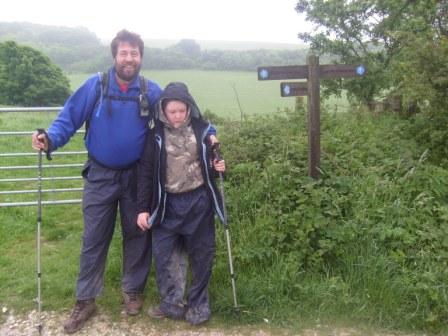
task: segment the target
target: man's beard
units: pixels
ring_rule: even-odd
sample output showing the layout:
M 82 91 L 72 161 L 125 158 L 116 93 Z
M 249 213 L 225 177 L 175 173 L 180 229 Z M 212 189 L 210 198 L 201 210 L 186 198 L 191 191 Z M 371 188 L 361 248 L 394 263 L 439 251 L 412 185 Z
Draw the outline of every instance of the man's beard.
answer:
M 140 70 L 140 65 L 139 65 L 136 67 L 132 66 L 132 72 L 131 69 L 125 69 L 130 65 L 126 65 L 124 66 L 116 66 L 116 72 L 118 77 L 122 80 L 126 82 L 129 82 L 133 80 L 139 72 Z

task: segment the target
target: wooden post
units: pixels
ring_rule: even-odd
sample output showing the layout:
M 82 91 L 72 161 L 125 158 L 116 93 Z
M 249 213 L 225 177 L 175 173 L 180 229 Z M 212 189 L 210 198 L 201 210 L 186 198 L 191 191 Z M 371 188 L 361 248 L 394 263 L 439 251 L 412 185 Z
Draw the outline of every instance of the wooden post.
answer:
M 282 97 L 300 96 L 308 96 L 308 129 L 309 149 L 308 153 L 309 165 L 309 176 L 313 178 L 317 178 L 319 174 L 320 160 L 320 79 L 345 78 L 363 76 L 366 70 L 363 65 L 338 65 L 334 64 L 324 65 L 319 65 L 319 57 L 310 54 L 307 58 L 307 65 L 273 66 L 258 67 L 258 80 L 298 79 L 307 79 L 307 82 L 284 82 L 280 84 L 281 94 Z
M 309 176 L 313 178 L 317 178 L 319 174 L 318 168 L 320 164 L 320 97 L 319 74 L 319 58 L 314 55 L 309 55 L 307 58 L 307 63 L 309 72 L 308 75 L 308 132 L 309 145 L 308 143 L 309 150 L 308 154 L 309 172 Z

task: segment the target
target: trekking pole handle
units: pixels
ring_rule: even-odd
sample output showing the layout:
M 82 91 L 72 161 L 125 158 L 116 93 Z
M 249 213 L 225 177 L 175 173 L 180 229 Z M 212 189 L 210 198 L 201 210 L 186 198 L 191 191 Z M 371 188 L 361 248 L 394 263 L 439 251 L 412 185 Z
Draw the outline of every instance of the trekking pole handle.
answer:
M 44 129 L 40 128 L 39 128 L 35 131 L 37 131 L 38 135 L 44 134 L 47 139 L 48 142 L 49 140 L 48 135 L 46 131 Z M 52 157 L 48 149 L 45 153 L 46 153 L 46 156 L 47 160 L 52 160 Z M 39 141 L 43 142 L 40 140 L 39 140 Z
M 220 148 L 220 143 L 218 142 L 216 142 L 212 145 L 211 150 L 212 148 L 213 158 L 216 159 L 218 161 L 219 161 L 223 160 L 221 155 Z

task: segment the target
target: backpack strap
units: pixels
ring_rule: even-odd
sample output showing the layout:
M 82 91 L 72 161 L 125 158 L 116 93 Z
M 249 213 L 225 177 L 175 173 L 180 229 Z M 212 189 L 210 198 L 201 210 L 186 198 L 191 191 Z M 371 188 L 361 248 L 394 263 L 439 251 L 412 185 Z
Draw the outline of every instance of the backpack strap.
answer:
M 109 71 L 107 71 L 101 73 L 100 81 L 101 87 L 101 92 L 104 96 L 105 93 L 106 97 L 108 92 L 109 86 Z
M 98 72 L 97 74 L 99 82 L 99 88 L 95 89 L 98 91 L 97 94 L 97 98 L 93 108 L 85 122 L 85 127 L 84 140 L 86 139 L 87 135 L 90 125 L 90 121 L 92 117 L 93 112 L 98 109 L 98 106 L 101 105 L 105 97 L 107 97 L 108 88 L 109 82 L 109 75 L 108 71 L 104 72 Z
M 145 76 L 139 76 L 140 86 L 139 102 L 140 106 L 140 116 L 149 116 L 149 103 L 147 95 L 148 89 L 147 84 L 147 80 L 143 77 Z

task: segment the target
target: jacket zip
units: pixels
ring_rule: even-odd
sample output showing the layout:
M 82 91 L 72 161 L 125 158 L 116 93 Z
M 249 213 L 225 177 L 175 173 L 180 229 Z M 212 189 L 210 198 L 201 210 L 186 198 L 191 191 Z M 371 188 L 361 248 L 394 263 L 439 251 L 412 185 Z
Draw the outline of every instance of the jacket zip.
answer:
M 151 227 L 157 215 L 159 208 L 161 204 L 161 198 L 162 188 L 161 184 L 160 173 L 161 162 L 160 157 L 159 158 L 157 174 L 158 184 L 158 200 L 156 209 L 153 212 L 148 220 L 148 223 Z M 159 156 L 160 156 L 161 156 L 162 144 L 162 140 L 160 136 L 156 134 L 155 139 L 159 147 Z M 163 207 L 165 208 L 165 205 L 166 197 L 164 197 Z M 165 209 L 163 209 L 163 214 L 164 216 L 165 210 Z M 162 217 L 163 220 L 163 216 Z

